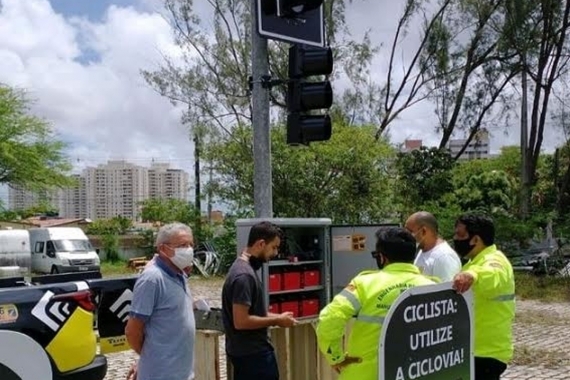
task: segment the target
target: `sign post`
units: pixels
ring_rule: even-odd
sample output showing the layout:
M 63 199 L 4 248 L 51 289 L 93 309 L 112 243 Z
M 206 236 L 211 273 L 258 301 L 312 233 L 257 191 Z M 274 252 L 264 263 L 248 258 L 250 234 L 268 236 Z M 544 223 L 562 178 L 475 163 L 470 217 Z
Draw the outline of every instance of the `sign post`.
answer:
M 379 346 L 379 380 L 474 380 L 473 301 L 472 291 L 459 295 L 451 287 L 451 282 L 433 285 L 411 288 L 402 293 L 391 307 L 384 321 Z

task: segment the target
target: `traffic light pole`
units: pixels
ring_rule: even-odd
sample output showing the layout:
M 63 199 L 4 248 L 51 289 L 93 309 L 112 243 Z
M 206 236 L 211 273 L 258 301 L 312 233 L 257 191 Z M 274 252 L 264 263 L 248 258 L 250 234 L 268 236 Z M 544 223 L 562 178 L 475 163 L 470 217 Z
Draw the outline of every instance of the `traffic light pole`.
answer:
M 270 102 L 269 93 L 270 89 L 262 86 L 261 78 L 269 75 L 268 48 L 267 40 L 261 37 L 258 33 L 257 28 L 258 18 L 257 12 L 253 12 L 254 16 L 252 21 L 252 78 L 253 76 L 252 103 L 253 143 L 254 163 L 254 206 L 255 216 L 259 218 L 269 218 L 273 217 L 272 188 L 271 148 L 270 137 Z M 256 0 L 252 0 L 252 9 L 256 9 L 257 4 Z

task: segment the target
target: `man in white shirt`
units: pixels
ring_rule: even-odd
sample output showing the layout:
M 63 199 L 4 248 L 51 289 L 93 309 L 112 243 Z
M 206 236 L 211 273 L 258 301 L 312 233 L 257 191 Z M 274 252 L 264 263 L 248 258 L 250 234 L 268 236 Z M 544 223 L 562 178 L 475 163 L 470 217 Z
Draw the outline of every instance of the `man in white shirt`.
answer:
M 414 263 L 424 275 L 437 277 L 443 282 L 447 282 L 452 280 L 455 274 L 459 273 L 462 266 L 460 258 L 449 244 L 439 236 L 438 225 L 436 218 L 431 213 L 424 211 L 420 211 L 411 215 L 407 220 L 404 227 L 415 237 L 419 250 Z

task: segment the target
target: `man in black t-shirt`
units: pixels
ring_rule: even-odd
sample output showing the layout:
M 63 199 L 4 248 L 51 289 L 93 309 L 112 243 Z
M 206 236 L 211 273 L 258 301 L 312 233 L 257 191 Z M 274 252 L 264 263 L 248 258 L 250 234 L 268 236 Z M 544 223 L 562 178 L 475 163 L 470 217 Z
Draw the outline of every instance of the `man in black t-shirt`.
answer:
M 273 347 L 270 341 L 267 328 L 271 326 L 290 327 L 297 323 L 290 312 L 279 314 L 268 313 L 265 298 L 264 289 L 256 273 L 263 263 L 268 261 L 277 254 L 277 250 L 280 245 L 282 232 L 278 227 L 268 222 L 261 222 L 251 227 L 247 247 L 232 265 L 226 277 L 222 292 L 222 310 L 225 332 L 226 352 L 233 366 L 233 380 L 279 380 L 279 373 Z

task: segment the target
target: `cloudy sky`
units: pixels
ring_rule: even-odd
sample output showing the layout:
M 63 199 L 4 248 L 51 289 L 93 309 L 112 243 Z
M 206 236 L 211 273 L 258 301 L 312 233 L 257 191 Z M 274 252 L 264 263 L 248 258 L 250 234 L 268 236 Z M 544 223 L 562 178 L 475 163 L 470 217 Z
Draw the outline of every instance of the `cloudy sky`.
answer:
M 171 162 L 173 166 L 191 170 L 192 160 L 192 146 L 180 121 L 181 107 L 176 107 L 149 88 L 140 75 L 140 69 L 155 69 L 161 62 L 160 52 L 175 57 L 180 53 L 174 44 L 168 24 L 160 14 L 162 7 L 162 0 L 0 0 L 0 82 L 26 89 L 35 101 L 33 112 L 51 121 L 60 138 L 70 144 L 68 153 L 77 171 L 87 166 L 93 166 L 111 159 L 125 159 L 134 163 L 147 165 L 151 159 Z M 390 41 L 398 13 L 395 0 L 358 0 L 349 5 L 348 20 L 355 35 L 360 35 L 366 28 L 372 28 L 374 44 Z M 421 138 L 429 144 L 435 144 L 440 140 L 432 131 L 434 121 L 432 107 L 427 102 L 405 112 L 391 129 L 392 140 L 401 141 L 407 138 Z M 501 145 L 517 143 L 519 135 L 514 125 L 507 136 L 499 132 L 493 135 L 492 149 L 496 151 Z M 384 75 L 379 57 L 375 64 L 374 77 L 380 78 Z M 546 139 L 546 148 L 551 149 L 555 139 Z M 206 8 L 205 0 L 194 0 L 198 6 Z M 412 31 L 411 35 L 417 35 L 419 31 Z

